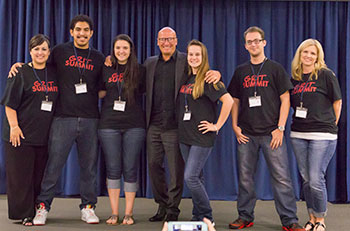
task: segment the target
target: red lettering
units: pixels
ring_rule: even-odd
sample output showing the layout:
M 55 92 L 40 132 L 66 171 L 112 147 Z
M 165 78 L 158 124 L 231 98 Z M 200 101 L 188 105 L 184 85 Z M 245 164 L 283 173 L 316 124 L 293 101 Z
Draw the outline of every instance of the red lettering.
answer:
M 255 84 L 258 87 L 268 87 L 269 80 L 264 80 L 264 77 L 266 77 L 266 75 L 260 75 L 258 76 L 254 75 L 250 76 L 248 75 L 244 78 L 243 83 L 243 88 L 246 88 L 255 87 Z
M 82 69 L 86 69 L 92 71 L 93 71 L 94 67 L 95 66 L 91 64 L 92 60 L 91 59 L 87 59 L 83 57 L 79 56 L 78 55 L 78 59 L 76 59 L 75 55 L 71 55 L 65 62 L 65 66 L 78 67 Z

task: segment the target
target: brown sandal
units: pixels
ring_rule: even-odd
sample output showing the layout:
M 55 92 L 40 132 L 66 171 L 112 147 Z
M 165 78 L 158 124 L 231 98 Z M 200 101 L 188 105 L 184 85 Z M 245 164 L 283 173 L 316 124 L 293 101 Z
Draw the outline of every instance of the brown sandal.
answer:
M 125 225 L 131 225 L 135 224 L 135 221 L 132 215 L 125 215 L 123 219 L 123 220 L 122 224 Z M 133 223 L 128 223 L 128 222 L 132 222 Z
M 114 225 L 112 226 L 116 225 L 119 225 L 120 221 L 119 220 L 119 216 L 114 214 L 113 214 L 106 220 L 106 224 L 109 225 Z M 110 221 L 112 222 L 107 222 Z

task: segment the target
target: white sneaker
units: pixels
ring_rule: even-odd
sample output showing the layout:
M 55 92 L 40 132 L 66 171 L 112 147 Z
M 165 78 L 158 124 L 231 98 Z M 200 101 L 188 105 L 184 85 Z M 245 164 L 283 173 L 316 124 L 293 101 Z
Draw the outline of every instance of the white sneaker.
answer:
M 45 225 L 48 213 L 48 212 L 45 207 L 45 205 L 44 203 L 40 203 L 37 208 L 36 210 L 36 214 L 33 220 L 33 224 L 37 226 Z
M 89 224 L 97 224 L 99 223 L 99 219 L 96 215 L 93 208 L 89 205 L 86 206 L 86 207 L 81 210 L 81 220 L 82 220 Z

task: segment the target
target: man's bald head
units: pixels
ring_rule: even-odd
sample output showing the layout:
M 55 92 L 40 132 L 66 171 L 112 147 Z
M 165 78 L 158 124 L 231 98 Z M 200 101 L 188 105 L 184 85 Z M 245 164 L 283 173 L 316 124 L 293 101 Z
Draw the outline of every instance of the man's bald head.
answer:
M 158 35 L 157 43 L 163 56 L 164 60 L 167 60 L 172 56 L 176 49 L 177 43 L 177 39 L 175 30 L 170 27 L 163 27 L 163 28 L 159 30 Z

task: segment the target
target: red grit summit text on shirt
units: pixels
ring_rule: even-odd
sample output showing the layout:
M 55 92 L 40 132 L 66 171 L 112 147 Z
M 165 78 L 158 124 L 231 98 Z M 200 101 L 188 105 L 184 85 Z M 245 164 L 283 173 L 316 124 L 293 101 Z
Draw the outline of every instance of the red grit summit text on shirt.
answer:
M 307 83 L 302 83 L 295 86 L 292 92 L 293 95 L 298 93 L 305 92 L 316 92 L 317 88 L 316 86 L 312 86 L 316 83 L 314 82 L 305 82 Z
M 186 85 L 183 85 L 180 90 L 180 93 L 187 94 L 192 94 L 192 92 L 194 84 L 190 84 Z
M 92 60 L 90 59 L 85 58 L 80 56 L 78 56 L 78 62 L 77 60 L 75 56 L 76 55 L 71 55 L 68 60 L 65 61 L 65 66 L 78 67 L 82 69 L 86 69 L 92 71 L 93 71 L 94 65 L 91 64 Z
M 119 73 L 121 74 L 115 73 L 113 73 L 108 79 L 108 83 L 115 82 L 123 82 L 123 79 L 124 73 Z
M 244 79 L 243 86 L 243 88 L 248 88 L 257 86 L 258 87 L 268 87 L 269 81 L 270 80 L 263 79 L 268 75 L 264 74 L 262 75 L 257 75 L 259 76 L 254 75 L 250 76 L 251 75 L 247 75 Z
M 33 92 L 41 92 L 46 91 L 46 88 L 48 92 L 58 92 L 58 87 L 56 86 L 54 86 L 54 81 L 48 81 L 46 85 L 45 81 L 41 81 L 41 84 L 38 80 L 34 82 L 32 89 Z

